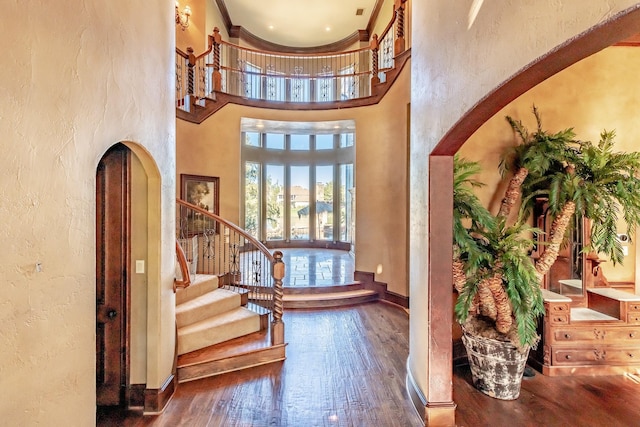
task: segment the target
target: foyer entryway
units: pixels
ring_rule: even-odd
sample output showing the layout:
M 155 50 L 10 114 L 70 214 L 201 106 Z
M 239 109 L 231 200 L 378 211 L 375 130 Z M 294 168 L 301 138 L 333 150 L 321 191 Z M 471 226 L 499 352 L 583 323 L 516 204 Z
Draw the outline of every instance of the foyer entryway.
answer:
M 333 286 L 352 284 L 354 281 L 354 257 L 347 251 L 328 249 L 304 248 L 287 248 L 285 249 L 279 249 L 283 254 L 283 261 L 287 267 L 287 273 L 283 281 L 284 287 L 301 288 L 299 287 Z

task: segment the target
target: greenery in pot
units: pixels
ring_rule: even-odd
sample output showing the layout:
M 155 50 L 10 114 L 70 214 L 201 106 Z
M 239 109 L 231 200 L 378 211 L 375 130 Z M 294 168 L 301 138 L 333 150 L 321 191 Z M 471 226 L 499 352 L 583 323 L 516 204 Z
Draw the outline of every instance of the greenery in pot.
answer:
M 471 189 L 480 185 L 470 177 L 479 170 L 478 164 L 455 157 L 454 164 L 454 259 L 453 267 L 454 285 L 459 294 L 456 306 L 456 317 L 467 331 L 491 338 L 506 338 L 523 351 L 537 342 L 536 323 L 543 310 L 542 298 L 536 271 L 529 254 L 534 242 L 530 237 L 532 229 L 523 223 L 507 226 L 505 218 L 492 216 L 481 204 Z
M 509 340 L 522 351 L 537 343 L 537 318 L 544 312 L 539 283 L 554 263 L 576 215 L 592 220 L 590 243 L 584 250 L 604 254 L 615 264 L 623 260 L 622 248 L 617 238 L 618 221 L 621 215 L 627 224 L 627 232 L 630 236 L 640 221 L 640 153 L 619 153 L 613 151 L 615 132 L 603 132 L 598 144 L 576 140 L 572 128 L 553 134 L 543 131 L 539 111 L 533 107 L 538 129 L 530 134 L 520 121 L 507 117 L 509 123 L 520 138 L 520 143 L 507 153 L 501 163 L 501 171 L 512 173 L 498 213 L 492 217 L 474 196 L 473 189 L 481 184 L 471 178 L 478 170 L 477 164 L 456 157 L 454 164 L 454 286 L 459 292 L 455 315 L 463 326 L 485 336 Z M 552 222 L 544 251 L 534 264 L 529 255 L 533 243 L 532 232 L 538 232 L 527 225 L 536 198 L 547 198 Z M 520 208 L 514 225 L 506 224 L 511 212 L 520 200 Z

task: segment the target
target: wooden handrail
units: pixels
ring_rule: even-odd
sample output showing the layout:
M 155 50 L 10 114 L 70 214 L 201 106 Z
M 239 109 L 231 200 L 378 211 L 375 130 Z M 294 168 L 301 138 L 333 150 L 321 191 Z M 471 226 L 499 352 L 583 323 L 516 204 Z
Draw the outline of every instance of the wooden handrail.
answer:
M 177 55 L 178 55 L 184 58 L 184 59 L 188 59 L 188 54 L 184 52 L 178 48 L 176 46 L 175 50 Z
M 283 312 L 283 280 L 285 273 L 285 265 L 282 260 L 283 256 L 282 252 L 276 251 L 272 254 L 261 242 L 239 227 L 215 214 L 178 198 L 176 202 L 181 212 L 183 208 L 215 222 L 209 229 L 212 233 L 203 232 L 203 235 L 214 236 L 221 225 L 224 229 L 220 234 L 226 237 L 229 230 L 240 236 L 260 254 L 262 259 L 258 261 L 254 260 L 244 265 L 259 267 L 248 275 L 245 269 L 243 274 L 241 259 L 237 258 L 238 252 L 232 253 L 230 264 L 235 268 L 222 271 L 234 279 L 233 286 L 245 286 L 249 289 L 255 287 L 262 290 L 254 290 L 254 297 L 249 292 L 249 301 L 256 298 L 256 304 L 260 305 L 261 295 L 265 294 L 267 287 L 271 289 L 272 298 L 268 298 L 269 303 L 266 307 L 271 313 L 272 318 L 271 325 L 271 340 L 273 345 L 284 344 L 284 324 L 282 320 Z M 176 249 L 182 272 L 188 270 L 187 261 L 179 242 L 176 240 Z M 261 265 L 266 266 L 270 264 L 270 278 L 273 284 L 265 286 L 268 282 L 260 282 L 261 274 Z M 256 281 L 253 285 L 249 283 L 243 284 L 239 280 L 243 275 Z M 237 250 L 237 243 L 233 243 L 231 251 Z M 174 290 L 182 284 L 176 280 Z M 178 214 L 179 219 L 183 214 Z
M 246 75 L 265 76 L 269 77 L 286 78 L 309 79 L 316 79 L 320 78 L 331 79 L 341 77 L 355 77 L 359 76 L 370 75 L 372 71 L 357 72 L 346 74 L 295 74 L 285 73 L 279 74 L 261 72 L 249 71 L 245 71 L 238 68 L 222 66 L 221 70 L 242 73 Z M 207 66 L 212 66 L 212 64 L 207 64 Z M 389 70 L 390 68 L 385 69 Z
M 178 241 L 176 239 L 176 253 L 182 276 L 182 280 L 174 279 L 174 283 L 173 288 L 175 294 L 178 288 L 187 288 L 191 283 L 191 278 L 186 257 L 182 248 Z
M 264 244 L 238 226 L 230 222 L 219 216 L 192 204 L 180 199 L 176 199 L 177 204 L 188 208 L 225 225 L 239 234 L 254 245 L 257 249 L 267 257 L 271 263 L 275 263 L 275 258 L 266 247 Z
M 382 32 L 378 37 L 379 40 L 382 40 L 392 29 L 395 22 L 395 14 L 394 12 L 394 16 Z
M 347 51 L 343 51 L 332 53 L 285 53 L 273 51 L 261 50 L 245 47 L 233 44 L 227 41 L 222 40 L 220 44 L 226 45 L 239 50 L 243 50 L 257 54 L 267 56 L 276 56 L 284 58 L 291 57 L 304 57 L 309 58 L 324 57 L 328 58 L 337 56 L 353 54 L 358 53 L 369 50 L 369 47 L 360 48 Z

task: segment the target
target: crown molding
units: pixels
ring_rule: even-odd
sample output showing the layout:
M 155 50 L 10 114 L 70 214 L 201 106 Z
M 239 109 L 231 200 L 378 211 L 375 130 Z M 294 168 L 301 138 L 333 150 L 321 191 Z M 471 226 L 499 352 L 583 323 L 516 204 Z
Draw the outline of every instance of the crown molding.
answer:
M 320 46 L 302 47 L 287 46 L 271 42 L 255 35 L 243 27 L 233 24 L 224 0 L 214 0 L 217 6 L 224 22 L 225 27 L 230 38 L 238 38 L 243 40 L 250 44 L 255 48 L 261 50 L 285 53 L 307 53 L 316 54 L 348 50 L 355 44 L 359 42 L 368 42 L 371 36 L 371 32 L 384 2 L 384 0 L 377 0 L 374 6 L 366 29 L 357 30 L 348 36 L 338 41 Z

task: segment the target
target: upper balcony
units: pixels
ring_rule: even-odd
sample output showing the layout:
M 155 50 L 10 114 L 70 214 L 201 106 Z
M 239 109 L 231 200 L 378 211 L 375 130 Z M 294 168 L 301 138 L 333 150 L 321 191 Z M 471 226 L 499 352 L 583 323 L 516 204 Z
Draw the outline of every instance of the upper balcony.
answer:
M 223 40 L 217 28 L 208 38 L 208 49 L 197 57 L 190 47 L 186 53 L 176 48 L 176 99 L 177 117 L 195 123 L 200 123 L 228 103 L 267 108 L 303 110 L 320 110 L 344 108 L 375 104 L 382 98 L 397 76 L 409 57 L 410 51 L 405 47 L 404 28 L 404 2 L 400 1 L 395 8 L 395 14 L 380 37 L 374 34 L 367 46 L 343 52 L 316 54 L 282 53 L 256 50 L 229 43 Z

